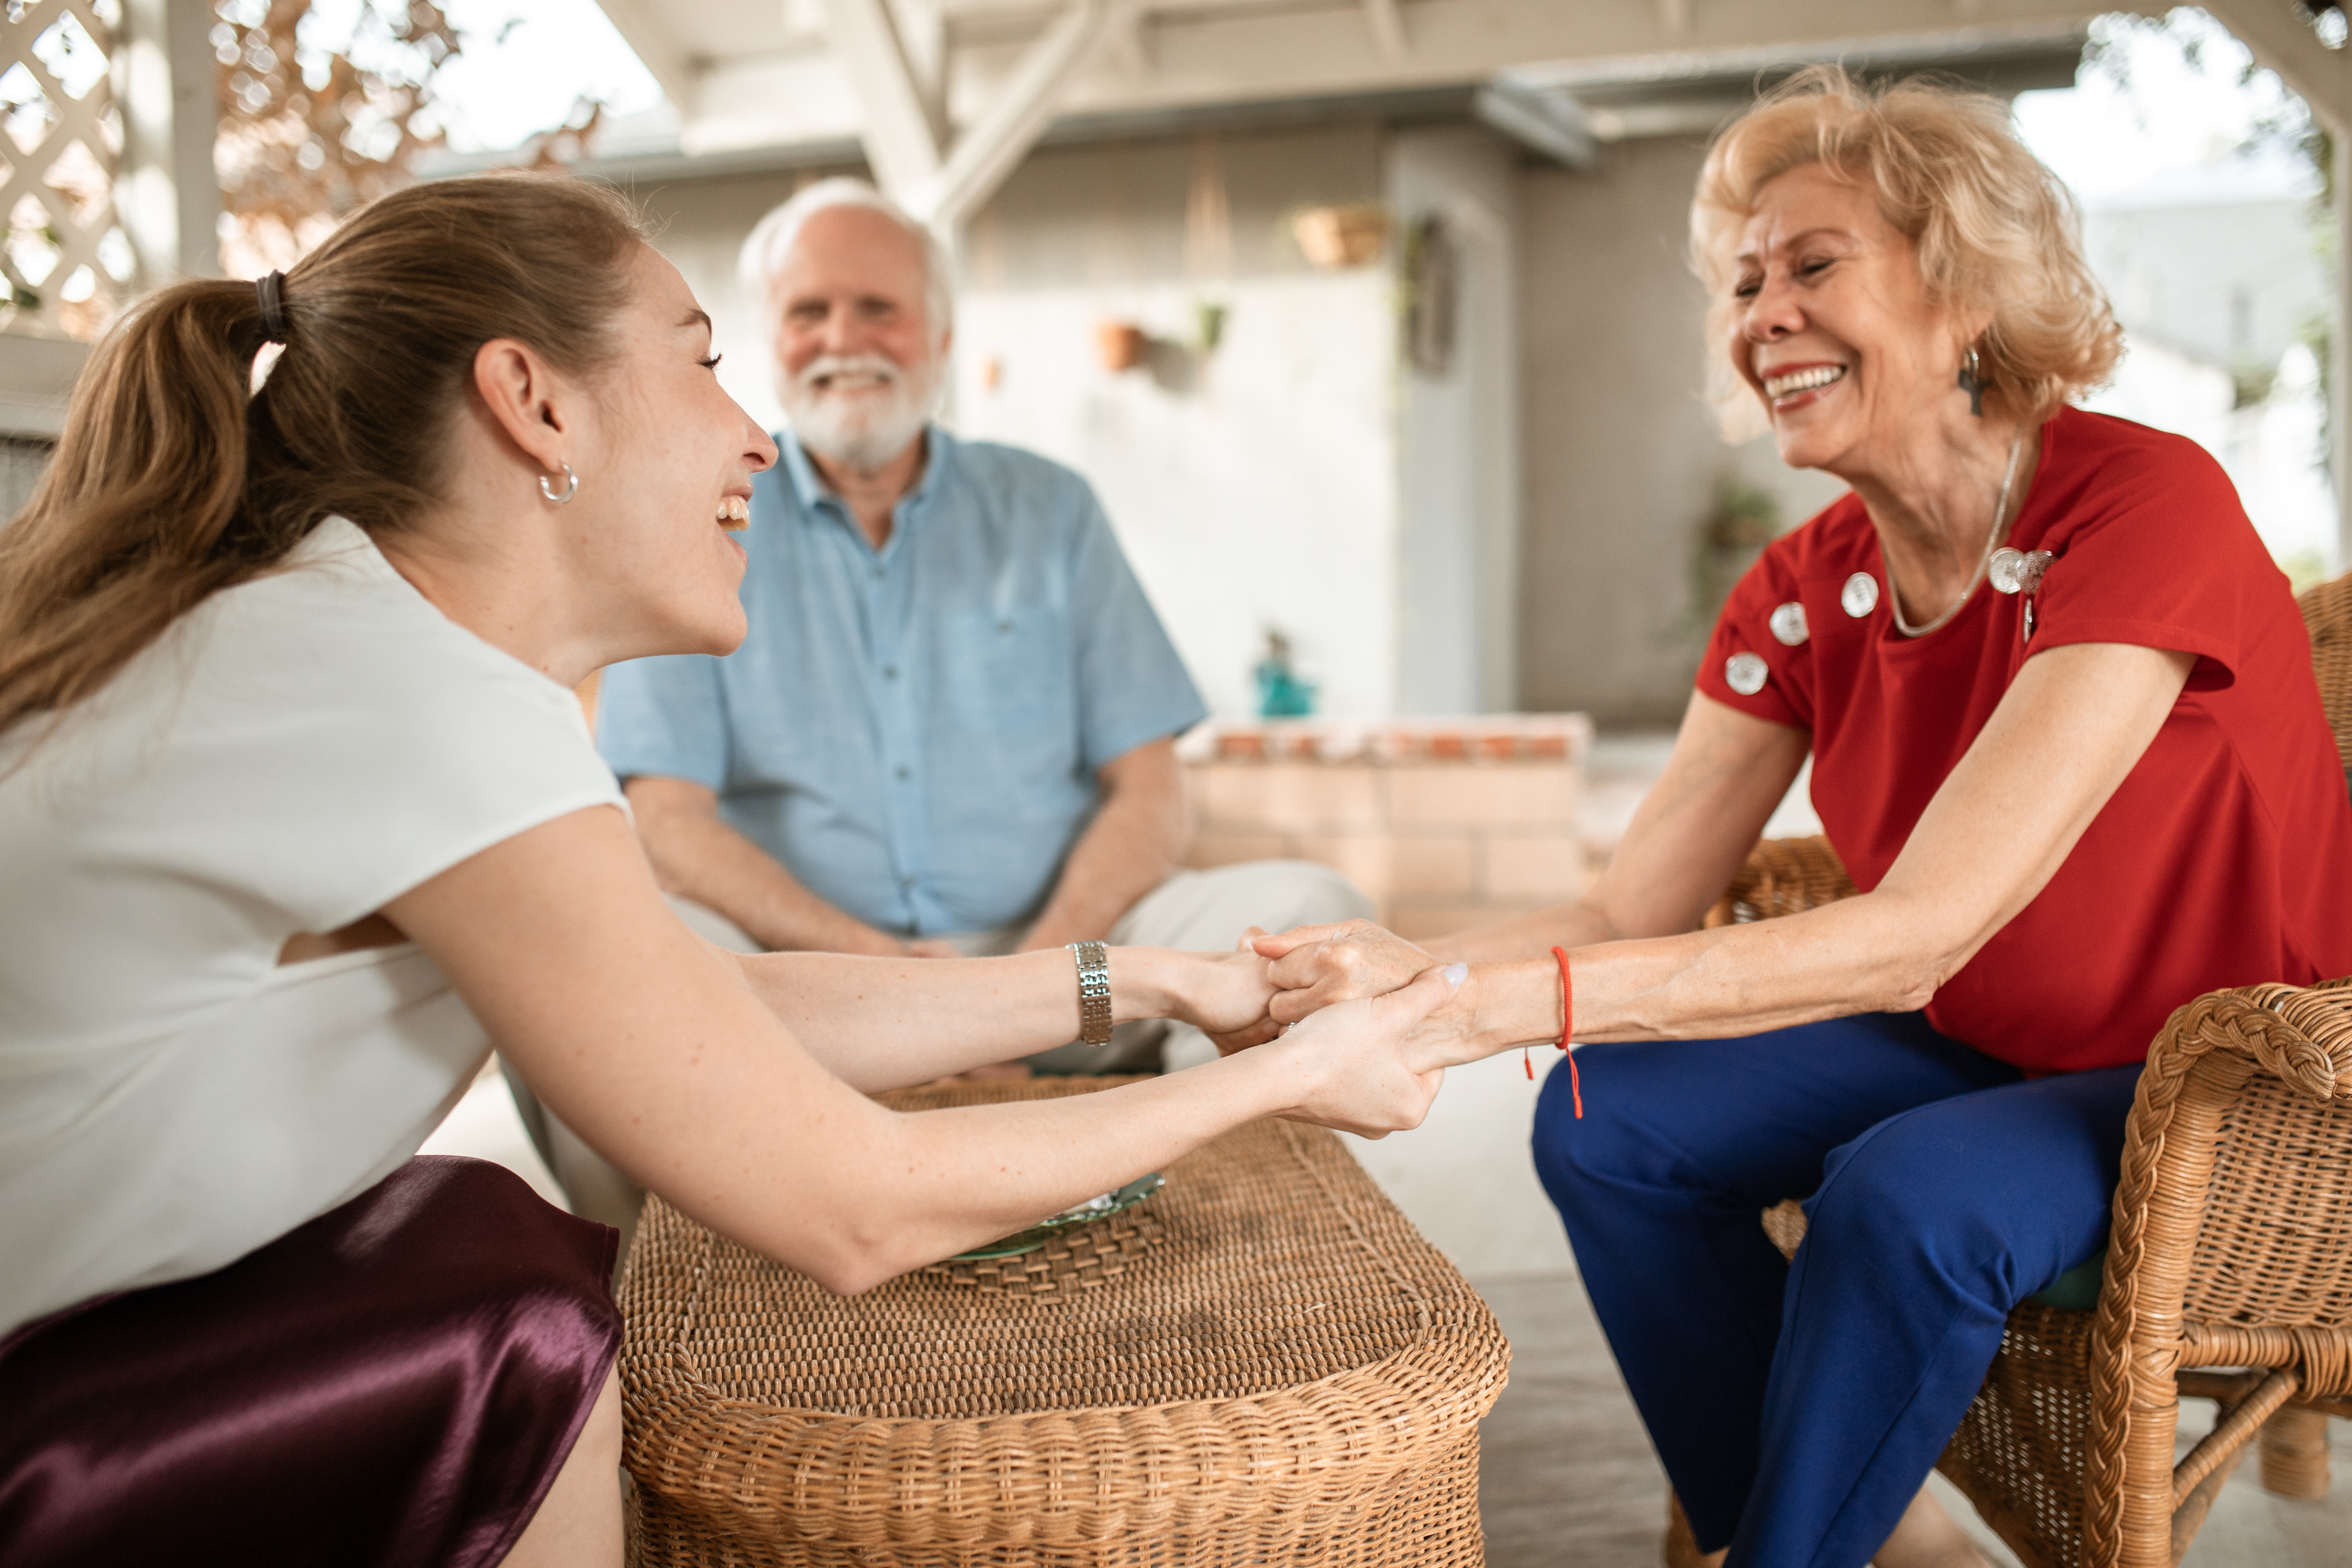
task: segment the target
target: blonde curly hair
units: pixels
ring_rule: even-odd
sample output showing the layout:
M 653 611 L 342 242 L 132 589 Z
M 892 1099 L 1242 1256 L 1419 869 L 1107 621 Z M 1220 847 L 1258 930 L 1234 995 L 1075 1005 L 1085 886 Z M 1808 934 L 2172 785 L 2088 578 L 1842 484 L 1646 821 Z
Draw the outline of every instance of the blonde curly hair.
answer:
M 2080 209 L 2062 182 L 2021 142 L 2004 100 L 1955 83 L 1911 79 L 1879 88 L 1864 85 L 1837 65 L 1806 68 L 1770 91 L 1716 137 L 1701 174 L 1691 210 L 1690 262 L 1708 290 L 1708 392 L 1728 439 L 1742 439 L 1765 428 L 1764 411 L 1723 349 L 1741 304 L 1732 293 L 1738 238 L 1766 184 L 1792 169 L 1813 163 L 1874 187 L 1885 219 L 1913 242 L 1930 297 L 1961 310 L 1990 312 L 1991 324 L 1977 341 L 1989 400 L 2011 416 L 2034 422 L 2107 380 L 2122 353 L 2122 332 L 2082 253 Z

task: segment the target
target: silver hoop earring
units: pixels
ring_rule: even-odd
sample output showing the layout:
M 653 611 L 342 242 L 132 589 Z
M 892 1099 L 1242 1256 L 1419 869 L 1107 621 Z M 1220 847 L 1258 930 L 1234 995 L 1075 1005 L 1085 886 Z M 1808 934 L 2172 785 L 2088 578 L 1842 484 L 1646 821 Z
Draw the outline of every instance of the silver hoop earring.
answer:
M 577 493 L 579 487 L 578 476 L 568 463 L 560 463 L 568 486 L 561 494 L 556 493 L 546 475 L 539 476 L 539 487 L 543 497 L 549 502 L 560 506 L 570 502 Z

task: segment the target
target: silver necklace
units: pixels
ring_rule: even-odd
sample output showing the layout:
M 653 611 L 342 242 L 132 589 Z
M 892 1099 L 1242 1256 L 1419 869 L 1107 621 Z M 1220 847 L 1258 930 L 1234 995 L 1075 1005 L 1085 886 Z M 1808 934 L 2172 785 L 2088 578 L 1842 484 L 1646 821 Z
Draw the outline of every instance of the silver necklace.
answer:
M 1924 626 L 1913 626 L 1905 620 L 1900 605 L 1900 591 L 1895 583 L 1891 557 L 1882 549 L 1883 563 L 1888 577 L 1890 609 L 1895 628 L 1906 637 L 1917 637 L 1937 630 L 1955 617 L 1986 577 L 1992 556 L 2002 535 L 2009 500 L 2021 448 L 2022 428 L 2013 436 L 1991 527 L 1972 578 L 1957 600 L 1942 614 Z

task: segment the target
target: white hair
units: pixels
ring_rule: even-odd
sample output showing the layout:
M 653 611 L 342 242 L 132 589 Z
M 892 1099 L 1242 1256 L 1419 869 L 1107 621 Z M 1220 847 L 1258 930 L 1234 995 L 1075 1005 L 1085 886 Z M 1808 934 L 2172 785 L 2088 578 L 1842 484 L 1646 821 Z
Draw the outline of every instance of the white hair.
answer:
M 764 216 L 752 229 L 740 248 L 738 269 L 740 284 L 759 312 L 766 336 L 773 340 L 778 310 L 774 284 L 807 222 L 820 212 L 837 207 L 856 207 L 879 213 L 896 224 L 917 243 L 925 275 L 924 307 L 933 346 L 943 341 L 952 323 L 953 300 L 951 263 L 946 247 L 931 229 L 919 222 L 867 182 L 851 177 L 832 177 L 814 183 Z

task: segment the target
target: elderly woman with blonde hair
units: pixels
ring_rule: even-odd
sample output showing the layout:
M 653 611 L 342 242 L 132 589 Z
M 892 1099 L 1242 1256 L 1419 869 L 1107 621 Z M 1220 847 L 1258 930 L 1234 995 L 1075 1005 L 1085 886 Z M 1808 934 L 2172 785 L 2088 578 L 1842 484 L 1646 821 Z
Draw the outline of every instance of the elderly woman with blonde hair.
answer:
M 1767 549 L 1720 614 L 1672 759 L 1604 876 L 1579 900 L 1416 948 L 1373 928 L 1309 928 L 1265 940 L 1286 1019 L 1455 961 L 1469 978 L 1423 1026 L 1459 1062 L 1533 1042 L 1591 1042 L 1543 1089 L 1535 1152 L 1597 1311 L 1701 1547 L 1738 1564 L 1843 1565 L 1980 1561 L 1920 1489 L 1997 1352 L 2007 1311 L 2101 1249 L 2127 1110 L 2147 1045 L 2169 1010 L 2210 988 L 2352 973 L 2352 806 L 2322 714 L 2298 612 L 2217 463 L 2189 441 L 2067 405 L 2111 371 L 2120 334 L 2083 259 L 2069 195 L 2018 141 L 2000 100 L 1920 82 L 1873 90 L 1824 68 L 1777 89 L 1719 136 L 1693 204 L 1693 258 L 1709 293 L 1710 357 L 1732 412 L 1768 421 L 1784 461 L 1843 478 L 1853 491 Z M 1815 808 L 1861 894 L 1788 919 L 1696 930 L 1810 752 Z M 1810 1238 L 1787 1266 L 1758 1226 L 1759 1208 L 1809 1194 Z

